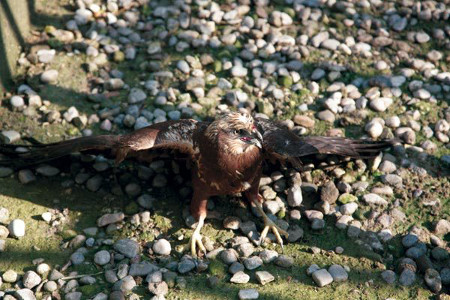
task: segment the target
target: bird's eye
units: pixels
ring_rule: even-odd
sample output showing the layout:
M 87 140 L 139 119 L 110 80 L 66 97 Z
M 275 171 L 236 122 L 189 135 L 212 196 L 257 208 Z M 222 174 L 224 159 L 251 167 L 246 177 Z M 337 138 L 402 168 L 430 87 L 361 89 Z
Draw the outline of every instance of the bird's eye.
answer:
M 236 130 L 233 132 L 237 135 L 240 135 L 241 136 L 246 134 L 246 131 L 242 129 L 238 130 Z

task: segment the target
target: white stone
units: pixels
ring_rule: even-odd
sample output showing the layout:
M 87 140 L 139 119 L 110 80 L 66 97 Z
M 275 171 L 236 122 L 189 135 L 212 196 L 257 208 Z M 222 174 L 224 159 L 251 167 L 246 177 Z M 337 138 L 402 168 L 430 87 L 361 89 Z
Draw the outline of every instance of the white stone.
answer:
M 15 237 L 19 238 L 24 236 L 25 234 L 25 224 L 23 220 L 19 219 L 15 219 L 11 221 L 8 227 L 10 234 L 14 237 Z

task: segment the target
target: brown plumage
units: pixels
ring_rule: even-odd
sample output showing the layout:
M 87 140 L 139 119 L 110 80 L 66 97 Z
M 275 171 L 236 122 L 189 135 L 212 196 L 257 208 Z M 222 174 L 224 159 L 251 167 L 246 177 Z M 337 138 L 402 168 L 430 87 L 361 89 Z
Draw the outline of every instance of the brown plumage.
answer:
M 213 122 L 200 122 L 193 120 L 170 121 L 153 125 L 125 135 L 106 135 L 90 137 L 83 137 L 52 144 L 29 146 L 29 152 L 16 152 L 14 145 L 0 145 L 0 152 L 6 155 L 6 159 L 0 160 L 0 164 L 20 168 L 33 164 L 37 164 L 64 156 L 74 152 L 93 151 L 106 152 L 118 163 L 128 158 L 134 158 L 140 161 L 148 162 L 153 158 L 152 151 L 159 149 L 173 149 L 185 154 L 192 162 L 193 197 L 190 208 L 192 215 L 199 221 L 191 240 L 191 251 L 196 254 L 196 246 L 205 251 L 201 240 L 200 231 L 207 213 L 207 201 L 210 196 L 243 193 L 255 206 L 264 219 L 265 227 L 261 235 L 262 240 L 270 229 L 274 232 L 279 243 L 283 244 L 280 234 L 288 234 L 279 228 L 267 217 L 262 209 L 263 200 L 259 192 L 259 184 L 262 173 L 262 164 L 265 159 L 273 159 L 290 162 L 296 167 L 302 167 L 301 158 L 318 154 L 332 154 L 345 157 L 358 158 L 369 158 L 378 155 L 380 151 L 392 145 L 389 141 L 377 142 L 334 137 L 299 137 L 276 122 L 238 113 L 229 113 L 221 116 Z

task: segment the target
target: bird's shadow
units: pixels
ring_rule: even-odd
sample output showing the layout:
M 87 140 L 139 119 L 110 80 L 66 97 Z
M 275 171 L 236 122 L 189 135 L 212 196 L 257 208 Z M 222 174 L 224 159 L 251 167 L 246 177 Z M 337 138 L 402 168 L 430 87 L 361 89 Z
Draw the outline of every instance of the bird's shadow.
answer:
M 395 234 L 391 240 L 384 244 L 384 250 L 374 251 L 348 237 L 345 230 L 340 230 L 334 227 L 335 219 L 331 217 L 325 217 L 326 225 L 324 229 L 319 231 L 311 230 L 309 221 L 303 218 L 299 221 L 290 221 L 291 225 L 299 225 L 304 231 L 303 237 L 297 241 L 286 245 L 285 254 L 294 258 L 295 262 L 292 267 L 285 269 L 270 264 L 263 266 L 280 281 L 293 280 L 312 289 L 317 289 L 311 278 L 305 275 L 307 266 L 316 263 L 323 268 L 335 263 L 350 264 L 350 283 L 358 285 L 366 284 L 386 266 L 390 269 L 396 270 L 395 260 L 403 256 L 405 250 L 401 243 L 402 234 Z M 115 182 L 112 170 L 105 171 L 102 176 L 106 179 L 98 192 L 87 191 L 85 185 L 76 185 L 68 189 L 61 186 L 63 182 L 72 177 L 73 169 L 80 170 L 80 166 L 74 168 L 67 164 L 68 160 L 64 159 L 54 162 L 66 175 L 62 178 L 55 177 L 51 178 L 38 177 L 37 181 L 25 186 L 21 185 L 16 178 L 0 179 L 0 194 L 13 198 L 25 200 L 38 205 L 61 209 L 66 208 L 79 212 L 73 228 L 80 234 L 84 228 L 95 226 L 95 219 L 107 211 L 126 211 L 130 204 L 135 204 L 135 199 L 126 195 L 110 196 L 109 191 Z M 160 234 L 154 238 L 167 237 L 174 246 L 186 246 L 190 235 L 190 230 L 186 228 L 182 212 L 187 208 L 189 195 L 179 196 L 179 190 L 183 186 L 189 186 L 189 169 L 182 169 L 181 174 L 186 180 L 181 185 L 174 183 L 170 177 L 167 187 L 159 189 L 152 188 L 148 190 L 151 181 L 140 181 L 142 189 L 157 198 L 151 211 L 153 217 L 161 217 L 170 220 L 170 226 L 159 229 Z M 258 232 L 262 229 L 260 220 L 252 214 L 245 199 L 233 197 L 218 197 L 211 200 L 214 204 L 213 215 L 223 216 L 206 221 L 204 232 L 212 232 L 218 236 L 207 236 L 214 242 L 216 247 L 226 245 L 229 241 L 217 239 L 220 234 L 226 231 L 223 227 L 222 222 L 225 216 L 238 214 L 244 220 L 254 221 L 258 226 Z M 17 248 L 13 256 L 8 258 L 8 251 L 0 255 L 0 260 L 22 257 L 26 259 L 42 257 L 51 261 L 57 261 L 61 264 L 70 256 L 71 251 L 58 252 L 26 250 Z M 205 292 L 211 297 L 224 297 L 223 290 L 235 294 L 240 290 L 234 286 L 223 285 L 231 275 L 222 275 L 220 285 L 224 290 L 206 289 Z M 310 188 L 304 195 L 304 200 L 300 211 L 313 207 L 319 197 L 317 192 L 312 192 Z M 125 176 L 129 181 L 119 180 L 123 189 L 128 182 L 137 182 L 134 163 L 130 163 L 117 174 L 131 173 L 135 176 Z M 272 291 L 266 291 L 261 293 L 262 299 L 292 299 Z M 208 275 L 200 274 L 192 279 L 192 285 L 187 286 L 194 291 L 201 280 L 206 281 Z M 367 238 L 378 233 L 376 232 L 360 230 L 359 240 L 368 242 Z M 270 244 L 262 247 L 257 247 L 256 252 L 267 248 L 282 252 L 277 244 Z M 334 252 L 337 246 L 344 247 L 344 253 L 339 255 Z M 173 238 L 179 232 L 185 233 L 185 238 L 181 240 Z M 425 284 L 419 279 L 413 289 L 418 289 Z M 82 170 L 88 172 L 93 172 L 88 163 Z M 374 284 L 381 284 L 378 274 Z M 315 254 L 311 253 L 313 248 L 320 249 Z M 39 220 L 41 217 L 34 215 L 33 219 Z M 255 281 L 253 270 L 250 277 Z M 166 167 L 171 161 L 166 160 Z M 360 263 L 355 264 L 355 257 Z M 368 268 L 361 270 L 361 265 Z M 147 242 L 141 239 L 143 245 Z M 138 211 L 144 211 L 141 207 Z

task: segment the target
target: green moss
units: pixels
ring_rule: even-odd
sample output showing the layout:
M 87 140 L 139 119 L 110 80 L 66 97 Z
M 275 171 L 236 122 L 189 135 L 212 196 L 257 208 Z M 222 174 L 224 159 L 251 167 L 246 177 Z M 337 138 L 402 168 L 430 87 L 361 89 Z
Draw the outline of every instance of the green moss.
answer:
M 343 204 L 346 204 L 351 202 L 355 202 L 359 199 L 357 197 L 353 195 L 348 193 L 344 193 L 339 196 L 338 201 Z
M 141 9 L 143 15 L 146 16 L 150 16 L 152 13 L 152 9 L 148 4 L 144 4 L 142 7 L 142 11 Z
M 116 51 L 113 58 L 114 62 L 119 62 L 117 63 L 121 62 L 125 60 L 125 54 L 121 51 Z
M 290 88 L 292 86 L 293 82 L 293 81 L 292 77 L 288 76 L 281 76 L 279 79 L 279 84 L 286 88 Z
M 226 50 L 223 50 L 218 53 L 218 57 L 219 59 L 226 58 L 231 58 L 232 56 L 231 52 L 229 50 L 225 49 Z
M 216 72 L 217 73 L 222 71 L 222 62 L 219 60 L 215 60 L 213 64 L 213 68 L 214 72 Z
M 64 46 L 63 42 L 62 42 L 55 38 L 49 38 L 47 42 L 50 47 L 54 49 L 58 49 L 56 50 L 62 49 L 63 45 Z
M 258 100 L 257 105 L 258 111 L 265 114 L 270 117 L 271 116 L 273 115 L 274 108 L 272 104 L 271 103 L 267 101 L 261 101 L 263 100 L 259 101 Z
M 286 7 L 282 10 L 286 13 L 292 18 L 294 18 L 296 15 L 295 10 L 289 7 Z
M 212 260 L 209 265 L 209 266 L 208 270 L 211 275 L 221 278 L 225 277 L 227 274 L 227 266 L 223 263 L 218 260 Z
M 74 238 L 77 234 L 77 232 L 75 230 L 71 229 L 67 229 L 65 230 L 61 233 L 61 237 L 66 240 L 67 240 Z
M 86 285 L 79 287 L 79 291 L 83 294 L 83 297 L 88 298 L 90 298 L 94 296 L 102 291 L 102 289 L 101 285 L 95 284 L 93 285 Z
M 168 218 L 160 215 L 156 215 L 154 218 L 154 220 L 156 227 L 157 227 L 164 231 L 168 231 L 172 226 L 172 224 L 171 219 Z
M 130 215 L 137 214 L 135 213 L 139 212 L 139 206 L 135 201 L 131 201 L 127 206 L 126 204 L 125 211 L 124 209 L 125 214 Z

